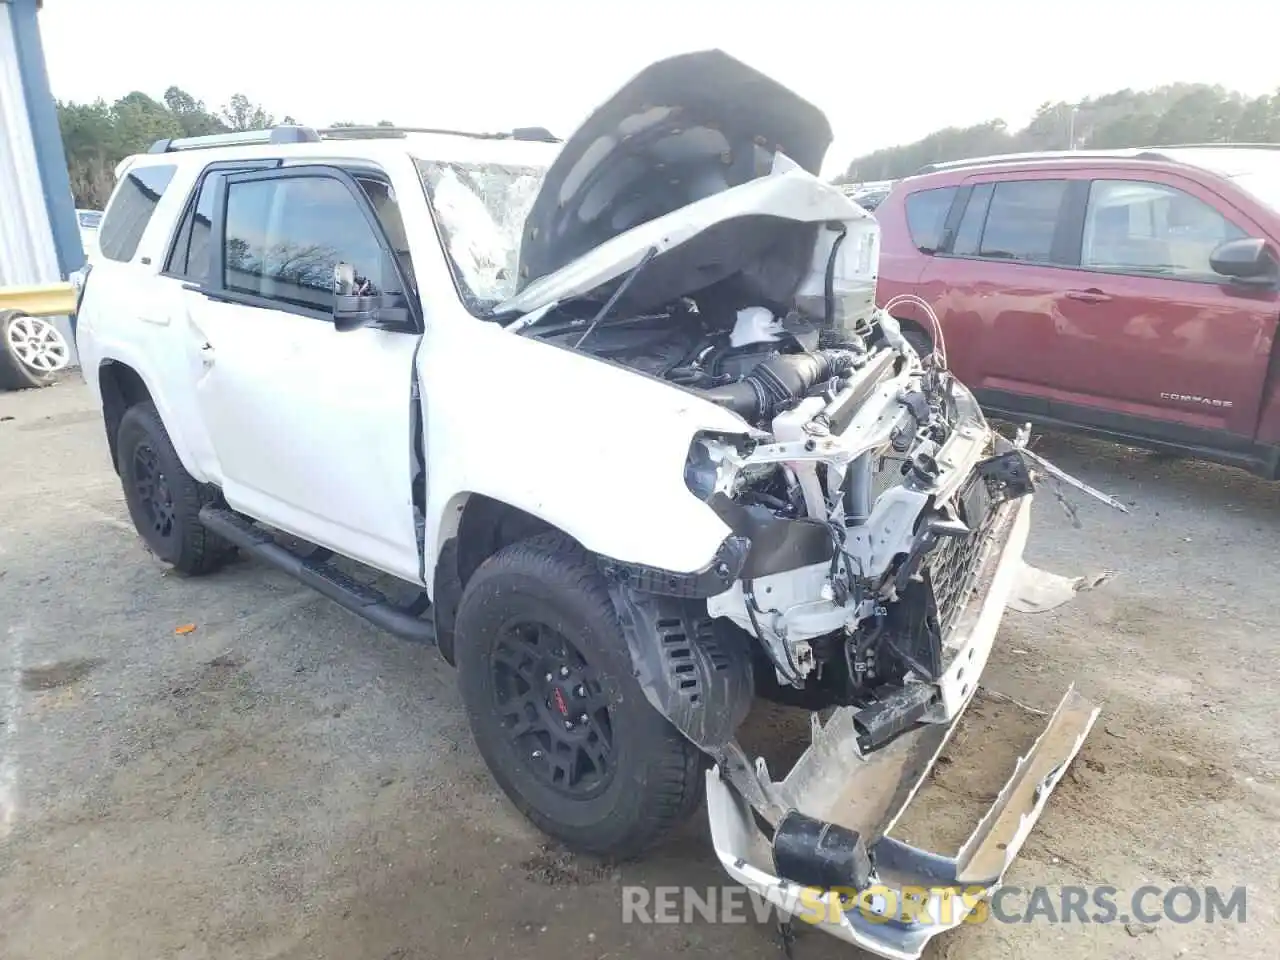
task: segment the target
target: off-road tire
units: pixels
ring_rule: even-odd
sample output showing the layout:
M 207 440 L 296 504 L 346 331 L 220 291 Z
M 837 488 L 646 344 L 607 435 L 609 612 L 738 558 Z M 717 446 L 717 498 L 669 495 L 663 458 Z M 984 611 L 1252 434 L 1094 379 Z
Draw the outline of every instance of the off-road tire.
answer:
M 32 369 L 22 362 L 10 349 L 7 336 L 9 324 L 27 315 L 15 310 L 0 311 L 0 390 L 18 390 L 41 387 L 50 385 L 58 380 L 58 372 L 42 373 Z
M 508 546 L 483 563 L 466 586 L 457 612 L 455 649 L 461 691 L 475 740 L 494 778 L 518 809 L 536 826 L 571 849 L 613 859 L 632 858 L 697 809 L 703 795 L 704 756 L 649 704 L 632 673 L 631 661 L 613 604 L 591 555 L 561 534 L 543 534 Z M 568 639 L 598 672 L 612 732 L 611 778 L 598 796 L 575 800 L 547 785 L 535 773 L 526 749 L 514 742 L 496 704 L 495 655 L 503 629 L 526 618 L 555 621 L 553 629 Z
M 146 546 L 161 560 L 183 574 L 193 576 L 209 573 L 224 565 L 234 554 L 234 547 L 208 531 L 200 522 L 198 514 L 204 502 L 199 485 L 183 467 L 160 417 L 152 402 L 144 402 L 131 407 L 123 414 L 117 435 L 117 465 L 131 519 Z M 171 521 L 160 531 L 149 516 L 138 483 L 138 456 L 143 447 L 152 452 L 166 484 L 172 509 Z

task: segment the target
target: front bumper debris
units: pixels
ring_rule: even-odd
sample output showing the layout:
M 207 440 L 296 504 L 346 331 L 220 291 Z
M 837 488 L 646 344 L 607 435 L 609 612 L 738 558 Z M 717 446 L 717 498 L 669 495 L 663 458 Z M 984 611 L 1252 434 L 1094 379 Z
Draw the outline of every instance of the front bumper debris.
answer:
M 833 885 L 824 889 L 793 883 L 771 867 L 771 850 L 748 805 L 712 770 L 707 774 L 709 816 L 715 850 L 725 870 L 735 880 L 782 911 L 809 922 L 871 953 L 895 960 L 916 960 L 931 938 L 962 923 L 998 885 L 1044 809 L 1050 794 L 1083 744 L 1099 710 L 1073 689 L 1069 689 L 1029 753 L 1020 759 L 1003 790 L 955 857 L 946 857 L 900 842 L 887 833 L 865 847 L 871 871 L 863 884 Z M 888 747 L 902 769 L 919 770 L 912 795 L 949 737 L 953 726 L 926 728 L 898 739 Z M 878 809 L 885 795 L 873 792 L 892 760 L 872 754 L 856 783 L 867 783 L 870 791 L 863 813 Z M 912 760 L 925 757 L 927 762 L 911 768 Z
M 838 708 L 825 723 L 812 716 L 810 745 L 783 781 L 773 781 L 763 760 L 749 766 L 740 754 L 735 769 L 715 767 L 707 773 L 709 819 L 716 853 L 730 876 L 786 914 L 798 917 L 870 952 L 897 960 L 915 960 L 932 937 L 961 923 L 1000 882 L 1097 717 L 1098 709 L 1070 688 L 1032 748 L 1019 761 L 995 802 L 954 857 L 943 856 L 902 843 L 890 834 L 954 732 L 975 691 L 1006 606 L 1018 597 L 1026 575 L 1022 555 L 1029 527 L 1031 497 L 1003 504 L 992 528 L 969 595 L 957 613 L 945 643 L 944 670 L 937 683 L 933 706 L 922 722 L 877 750 L 863 751 L 855 708 Z M 772 839 L 761 830 L 757 813 L 776 826 Z

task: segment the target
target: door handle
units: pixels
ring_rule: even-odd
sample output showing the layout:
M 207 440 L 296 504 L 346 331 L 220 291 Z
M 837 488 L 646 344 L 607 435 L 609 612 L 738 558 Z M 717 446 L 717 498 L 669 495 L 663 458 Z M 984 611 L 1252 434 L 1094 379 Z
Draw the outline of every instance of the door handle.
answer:
M 212 344 L 206 341 L 199 347 L 202 364 L 207 368 L 212 366 L 216 359 L 216 351 Z
M 1073 290 L 1064 292 L 1067 298 L 1086 303 L 1100 303 L 1109 302 L 1112 298 L 1108 295 L 1097 289 L 1089 289 L 1085 290 Z

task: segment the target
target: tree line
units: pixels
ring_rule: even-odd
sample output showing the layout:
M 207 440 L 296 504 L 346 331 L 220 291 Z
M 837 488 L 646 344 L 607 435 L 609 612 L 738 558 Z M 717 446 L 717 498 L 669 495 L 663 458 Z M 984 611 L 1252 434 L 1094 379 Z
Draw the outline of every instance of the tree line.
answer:
M 1003 120 L 995 119 L 969 127 L 950 127 L 936 131 L 915 142 L 875 151 L 854 159 L 836 182 L 894 179 L 914 173 L 926 164 L 988 155 L 1039 150 L 1100 149 L 1210 142 L 1280 143 L 1280 88 L 1275 94 L 1249 97 L 1216 85 L 1178 83 L 1144 91 L 1126 89 L 1074 102 L 1045 102 L 1026 127 L 1011 131 Z
M 1126 89 L 1074 102 L 1045 102 L 1025 128 L 1012 131 L 998 118 L 977 125 L 940 129 L 913 143 L 878 150 L 854 159 L 836 182 L 891 179 L 911 174 L 929 163 L 1002 153 L 1059 149 L 1099 149 L 1204 142 L 1280 142 L 1280 92 L 1251 98 L 1216 85 L 1175 84 L 1144 91 Z M 267 128 L 278 123 L 297 123 L 290 115 L 278 119 L 240 93 L 216 111 L 176 86 L 170 86 L 159 101 L 137 90 L 111 103 L 101 100 L 91 103 L 58 102 L 57 107 L 76 206 L 100 210 L 111 193 L 114 168 L 125 156 L 146 150 L 157 139 Z M 356 126 L 342 121 L 331 126 Z
M 270 128 L 278 123 L 291 124 L 299 122 L 287 114 L 279 119 L 241 93 L 235 95 L 219 109 L 211 109 L 177 86 L 170 86 L 159 101 L 137 90 L 111 103 L 101 99 L 91 103 L 57 102 L 57 110 L 73 194 L 78 208 L 103 209 L 114 185 L 114 169 L 124 157 L 147 150 L 155 140 Z M 357 126 L 350 122 L 340 122 L 332 126 Z M 389 126 L 391 122 L 383 120 L 378 125 Z

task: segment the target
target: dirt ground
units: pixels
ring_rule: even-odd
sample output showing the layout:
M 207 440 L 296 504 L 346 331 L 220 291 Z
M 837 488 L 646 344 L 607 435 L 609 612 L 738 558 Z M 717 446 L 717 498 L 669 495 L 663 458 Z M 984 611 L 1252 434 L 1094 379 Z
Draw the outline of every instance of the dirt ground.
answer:
M 130 524 L 86 390 L 76 379 L 44 391 L 0 395 L 0 957 L 10 960 L 157 958 L 339 958 L 349 960 L 782 956 L 770 924 L 623 924 L 622 885 L 722 884 L 701 814 L 660 850 L 641 862 L 611 868 L 552 849 L 506 802 L 475 755 L 449 668 L 434 652 L 383 635 L 281 575 L 248 561 L 200 581 L 170 576 L 142 550 Z M 1246 923 L 1125 925 L 984 924 L 955 930 L 930 944 L 928 958 L 1275 957 L 1280 837 L 1280 757 L 1274 725 L 1280 700 L 1280 614 L 1272 592 L 1280 554 L 1280 491 L 1238 472 L 1076 439 L 1047 437 L 1040 452 L 1134 506 L 1127 518 L 1079 500 L 1084 529 L 1074 531 L 1050 495 L 1038 499 L 1029 559 L 1064 574 L 1112 571 L 1110 580 L 1060 610 L 1037 616 L 1009 614 L 983 686 L 1037 707 L 1051 708 L 1071 681 L 1103 705 L 1102 717 L 1006 881 L 1014 885 L 1108 884 L 1129 892 L 1145 883 L 1248 886 Z M 939 766 L 926 802 L 958 818 L 938 821 L 938 836 L 957 844 L 998 787 L 955 759 Z M 800 960 L 859 956 L 832 938 L 801 928 L 793 953 Z M 959 738 L 956 755 L 995 756 Z

